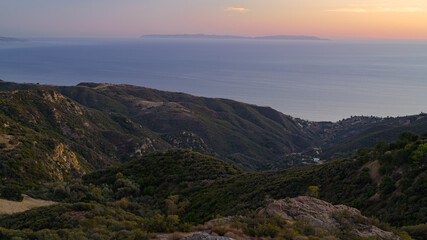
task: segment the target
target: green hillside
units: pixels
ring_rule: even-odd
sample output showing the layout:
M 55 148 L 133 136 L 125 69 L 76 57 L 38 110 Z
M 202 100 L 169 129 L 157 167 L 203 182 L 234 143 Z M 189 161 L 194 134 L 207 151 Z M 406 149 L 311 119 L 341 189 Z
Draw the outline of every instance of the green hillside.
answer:
M 365 149 L 359 150 L 360 157 L 353 159 L 334 161 L 321 165 L 277 171 L 271 171 L 256 173 L 250 173 L 231 178 L 225 182 L 215 184 L 195 195 L 192 199 L 193 208 L 202 210 L 195 213 L 196 218 L 205 218 L 214 213 L 227 214 L 247 208 L 255 208 L 261 206 L 265 201 L 287 197 L 292 197 L 304 194 L 308 186 L 319 186 L 319 198 L 335 203 L 341 203 L 358 208 L 365 214 L 369 216 L 375 216 L 388 223 L 399 226 L 423 223 L 427 222 L 427 205 L 425 193 L 427 192 L 427 161 L 426 136 L 418 140 L 416 135 L 410 135 L 401 134 L 399 141 L 391 144 L 381 143 L 372 149 Z M 215 209 L 211 206 L 219 206 Z
M 99 169 L 126 161 L 131 158 L 153 150 L 167 148 L 168 144 L 144 127 L 134 123 L 123 115 L 105 113 L 85 107 L 62 95 L 52 90 L 43 90 L 39 89 L 8 92 L 0 92 L 0 174 L 3 180 L 12 180 L 22 183 L 38 183 L 51 180 L 66 180 L 72 177 L 78 177 L 95 169 Z
M 207 98 L 126 85 L 84 83 L 77 86 L 64 87 L 0 82 L 0 111 L 0 197 L 15 200 L 22 199 L 21 192 L 31 197 L 55 201 L 60 204 L 12 215 L 0 217 L 0 237 L 21 237 L 25 239 L 35 239 L 50 235 L 52 239 L 80 236 L 90 239 L 114 239 L 151 238 L 153 232 L 191 231 L 196 225 L 225 215 L 238 220 L 218 227 L 215 231 L 223 232 L 225 228 L 253 237 L 274 236 L 292 240 L 299 236 L 323 238 L 359 239 L 351 229 L 361 221 L 400 234 L 397 228 L 403 227 L 419 240 L 424 236 L 427 219 L 427 134 L 427 118 L 425 114 L 394 118 L 354 117 L 336 122 L 309 122 L 282 114 L 270 108 L 246 104 L 230 100 Z M 302 195 L 315 196 L 333 204 L 344 204 L 358 209 L 365 215 L 380 220 L 360 218 L 360 213 L 350 215 L 330 213 L 342 226 L 337 230 L 317 231 L 315 226 L 300 221 L 285 224 L 283 219 L 258 215 L 258 210 L 278 200 L 297 197 Z M 323 162 L 314 164 L 314 156 L 323 158 Z M 285 237 L 288 231 L 293 231 L 292 237 Z M 380 221 L 395 227 L 384 227 Z
M 258 170 L 280 169 L 299 166 L 310 163 L 315 156 L 327 160 L 351 156 L 357 148 L 372 147 L 381 140 L 392 141 L 397 140 L 397 135 L 404 131 L 411 131 L 420 134 L 427 129 L 427 116 L 423 114 L 411 116 L 392 118 L 364 117 L 353 117 L 336 122 L 312 122 L 291 117 L 268 107 L 262 107 L 225 99 L 199 97 L 183 93 L 169 92 L 136 86 L 92 83 L 82 83 L 76 86 L 56 86 L 32 84 L 20 84 L 8 82 L 0 82 L 0 90 L 7 91 L 35 89 L 52 89 L 88 108 L 98 110 L 121 120 L 123 126 L 132 121 L 134 126 L 142 126 L 146 135 L 151 135 L 147 139 L 163 142 L 159 144 L 168 148 L 185 148 L 219 158 L 234 163 L 242 169 L 251 171 Z M 303 160 L 294 156 L 305 156 Z
M 340 132 L 342 135 L 331 140 L 324 149 L 322 156 L 324 158 L 329 158 L 335 154 L 339 157 L 341 154 L 336 153 L 348 154 L 354 150 L 365 147 L 372 147 L 381 141 L 396 141 L 399 134 L 405 131 L 410 131 L 419 134 L 421 134 L 427 130 L 427 114 L 422 113 L 417 115 L 403 117 L 391 118 L 359 117 L 354 117 L 335 124 L 348 125 L 343 127 L 348 129 Z M 348 127 L 351 123 L 352 127 Z M 348 123 L 343 123 L 348 121 Z
M 4 82 L 0 82 L 0 90 L 10 91 L 16 89 L 41 88 L 53 89 L 87 107 L 111 114 L 114 113 L 122 115 L 152 131 L 173 147 L 190 149 L 223 159 L 236 164 L 240 167 L 247 170 L 260 170 L 281 167 L 284 155 L 294 152 L 300 152 L 311 149 L 320 143 L 308 128 L 308 122 L 285 115 L 270 108 L 246 104 L 230 100 L 198 97 L 187 94 L 161 91 L 147 88 L 125 85 L 83 83 L 76 86 L 65 87 L 30 84 L 19 84 Z
M 233 165 L 217 159 L 198 153 L 182 149 L 173 149 L 166 152 L 155 152 L 133 161 L 89 174 L 83 177 L 85 184 L 91 183 L 97 185 L 107 184 L 112 185 L 118 180 L 118 174 L 122 177 L 132 180 L 141 187 L 141 193 L 153 196 L 157 198 L 165 198 L 176 193 L 187 193 L 196 191 L 214 181 L 218 181 L 222 179 L 226 179 L 232 176 L 241 174 L 244 172 Z
M 382 143 L 375 148 L 360 150 L 361 157 L 354 159 L 334 161 L 321 165 L 304 167 L 278 171 L 267 171 L 256 173 L 245 173 L 224 161 L 186 150 L 178 149 L 153 153 L 138 159 L 83 176 L 84 181 L 74 180 L 70 182 L 46 184 L 27 192 L 33 196 L 51 199 L 62 202 L 74 202 L 74 204 L 62 204 L 40 208 L 0 218 L 0 233 L 4 236 L 24 236 L 29 237 L 44 234 L 58 238 L 65 236 L 84 236 L 95 240 L 98 235 L 108 234 L 108 239 L 137 235 L 148 239 L 151 232 L 192 231 L 194 223 L 201 223 L 220 216 L 238 216 L 238 221 L 231 226 L 252 236 L 286 236 L 285 239 L 297 239 L 296 236 L 338 237 L 337 239 L 362 239 L 352 235 L 352 229 L 358 224 L 373 224 L 382 228 L 398 232 L 374 219 L 366 219 L 355 216 L 351 217 L 346 212 L 333 214 L 333 218 L 343 224 L 343 228 L 338 232 L 314 227 L 302 220 L 294 223 L 290 223 L 276 217 L 271 218 L 259 215 L 253 211 L 271 203 L 276 199 L 312 194 L 307 192 L 308 186 L 319 186 L 319 198 L 332 202 L 350 205 L 361 209 L 364 214 L 377 217 L 396 226 L 419 224 L 425 222 L 425 198 L 427 150 L 425 148 L 426 141 L 413 134 L 404 133 L 399 142 L 388 144 Z M 376 183 L 375 176 L 366 166 L 370 166 L 374 162 L 380 162 L 381 167 L 377 170 L 382 182 Z M 407 151 L 407 157 L 398 161 L 386 160 L 385 155 L 400 156 L 400 151 Z M 425 234 L 419 228 L 406 227 L 416 235 Z M 220 232 L 230 227 L 225 226 L 211 229 Z M 396 180 L 395 173 L 403 170 L 401 178 Z M 395 189 L 389 179 L 400 182 Z M 412 187 L 402 190 L 407 183 Z
M 244 169 L 251 170 L 270 169 L 283 154 L 309 149 L 316 146 L 316 142 L 309 132 L 302 127 L 297 120 L 266 107 L 260 107 L 229 100 L 198 97 L 187 94 L 161 91 L 140 87 L 125 85 L 91 84 L 86 83 L 76 86 L 74 91 L 69 88 L 60 88 L 61 92 L 81 103 L 105 111 L 128 112 L 128 117 L 155 132 L 159 133 L 163 139 L 175 147 L 190 149 L 231 161 Z M 109 98 L 108 107 L 87 100 L 88 96 L 81 97 L 80 92 L 86 91 L 91 90 L 96 95 L 101 95 Z M 122 103 L 127 108 L 109 107 L 118 106 Z
M 310 186 L 317 186 L 319 198 L 337 204 L 344 204 L 358 208 L 367 216 L 373 216 L 397 227 L 425 223 L 427 172 L 427 140 L 425 134 L 421 137 L 411 133 L 402 133 L 399 141 L 392 143 L 383 142 L 371 149 L 360 149 L 358 158 L 333 161 L 328 163 L 284 170 L 247 173 L 228 163 L 202 154 L 180 149 L 152 153 L 129 162 L 85 175 L 82 182 L 77 179 L 70 182 L 45 184 L 26 192 L 33 196 L 63 202 L 73 202 L 77 205 L 59 205 L 60 214 L 54 206 L 44 208 L 47 212 L 36 213 L 38 217 L 30 218 L 26 215 L 33 213 L 18 214 L 0 219 L 0 226 L 5 227 L 4 232 L 12 235 L 10 228 L 31 228 L 36 234 L 41 229 L 31 227 L 49 223 L 50 234 L 60 234 L 55 226 L 55 222 L 64 222 L 73 226 L 63 225 L 73 231 L 84 231 L 86 223 L 93 227 L 100 225 L 95 232 L 101 233 L 109 230 L 111 225 L 106 223 L 103 217 L 116 216 L 108 210 L 102 217 L 97 217 L 91 222 L 93 215 L 88 213 L 101 214 L 100 209 L 110 206 L 117 207 L 124 214 L 133 214 L 136 223 L 128 223 L 115 217 L 118 225 L 130 231 L 137 229 L 144 229 L 149 232 L 167 228 L 171 231 L 182 229 L 191 229 L 190 223 L 200 223 L 221 216 L 250 216 L 250 220 L 245 218 L 237 225 L 249 234 L 268 234 L 262 231 L 271 231 L 275 234 L 292 229 L 302 235 L 314 230 L 295 230 L 299 225 L 284 225 L 277 220 L 260 218 L 263 222 L 270 221 L 274 227 L 263 225 L 248 229 L 245 224 L 254 223 L 258 217 L 250 212 L 279 199 L 317 193 L 307 191 Z M 81 219 L 66 219 L 68 215 L 81 216 L 73 210 L 66 210 L 71 206 L 80 206 L 78 202 L 96 202 L 102 205 L 85 205 L 82 215 L 89 216 Z M 420 228 L 406 227 L 418 236 L 424 234 Z M 345 225 L 349 232 L 353 223 L 357 224 L 358 219 L 353 219 Z M 173 225 L 166 216 L 176 216 Z M 371 218 L 372 223 L 379 224 L 377 220 Z M 333 236 L 342 236 L 339 234 L 334 232 Z M 140 225 L 145 222 L 147 228 Z M 336 219 L 342 219 L 337 214 Z
M 28 211 L 0 218 L 0 238 L 5 239 L 148 239 L 154 236 L 146 231 L 148 225 L 147 222 L 152 222 L 148 219 L 144 219 L 114 206 L 108 206 L 92 203 L 76 203 L 74 204 L 60 204 L 47 207 L 36 208 Z
M 137 161 L 85 176 L 86 181 L 99 185 L 106 184 L 112 184 L 118 172 L 122 172 L 124 176 L 140 183 L 141 193 L 157 197 L 164 196 L 164 190 L 169 189 L 170 194 L 178 194 L 189 200 L 188 210 L 183 214 L 183 218 L 189 221 L 206 221 L 219 214 L 223 216 L 234 215 L 246 209 L 256 209 L 275 199 L 305 195 L 309 186 L 317 186 L 319 190 L 319 197 L 335 204 L 345 204 L 359 209 L 368 216 L 375 216 L 386 222 L 396 226 L 410 225 L 425 223 L 427 206 L 425 193 L 427 184 L 427 141 L 425 136 L 421 137 L 411 133 L 402 133 L 399 141 L 389 144 L 385 142 L 378 144 L 375 148 L 359 150 L 359 157 L 334 161 L 325 164 L 275 171 L 266 171 L 254 173 L 242 173 L 227 165 L 226 169 L 232 169 L 231 174 L 227 174 L 194 188 L 176 188 L 189 176 L 195 179 L 209 176 L 205 171 L 211 172 L 210 164 L 203 164 L 205 170 L 190 172 L 184 170 L 182 175 L 176 175 L 176 171 L 179 167 L 169 161 L 179 163 L 183 161 L 198 166 L 198 160 L 193 158 L 189 152 L 169 152 L 164 155 L 153 155 L 142 161 Z M 161 186 L 158 190 L 152 192 L 145 190 L 154 186 Z M 147 167 L 151 171 L 141 170 L 141 164 Z M 153 171 L 162 173 L 154 177 Z M 213 170 L 212 175 L 216 176 L 217 172 Z M 151 162 L 157 162 L 153 168 Z M 188 166 L 184 169 L 194 169 Z

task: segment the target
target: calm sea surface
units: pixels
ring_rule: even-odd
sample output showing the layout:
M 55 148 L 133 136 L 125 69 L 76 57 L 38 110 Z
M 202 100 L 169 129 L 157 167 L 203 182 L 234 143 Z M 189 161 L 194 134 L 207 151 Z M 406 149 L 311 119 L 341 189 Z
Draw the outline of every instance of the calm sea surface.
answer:
M 396 116 L 427 112 L 427 41 L 365 40 L 289 41 L 247 40 L 153 40 L 131 39 L 35 39 L 31 42 L 11 43 L 0 42 L 0 79 L 8 81 L 63 85 L 74 85 L 82 82 L 125 83 L 165 90 L 185 92 L 202 96 L 228 98 L 264 106 L 270 106 L 286 114 L 310 120 L 337 120 L 354 115 Z

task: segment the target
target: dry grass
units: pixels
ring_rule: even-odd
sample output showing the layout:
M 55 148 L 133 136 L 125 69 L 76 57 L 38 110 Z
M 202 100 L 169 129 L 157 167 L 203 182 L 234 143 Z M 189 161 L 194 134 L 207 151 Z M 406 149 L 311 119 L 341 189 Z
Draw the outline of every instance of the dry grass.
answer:
M 56 204 L 56 202 L 37 199 L 32 198 L 26 195 L 23 195 L 24 198 L 21 202 L 11 201 L 3 199 L 0 199 L 0 215 L 7 215 L 26 211 L 36 207 L 47 206 L 51 205 Z

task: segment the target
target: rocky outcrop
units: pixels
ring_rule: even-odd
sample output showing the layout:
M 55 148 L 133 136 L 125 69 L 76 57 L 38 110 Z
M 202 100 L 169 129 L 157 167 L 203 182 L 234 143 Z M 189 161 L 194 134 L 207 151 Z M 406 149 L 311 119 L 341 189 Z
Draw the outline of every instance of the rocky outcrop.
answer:
M 206 233 L 203 233 L 199 234 L 194 234 L 191 236 L 185 237 L 180 240 L 235 240 L 235 239 L 227 237 L 221 236 L 213 236 Z
M 83 176 L 86 172 L 85 168 L 81 165 L 75 153 L 69 149 L 65 144 L 59 143 L 55 148 L 52 154 L 47 156 L 46 160 L 43 162 L 46 168 L 51 176 L 51 179 L 56 179 L 62 181 L 66 180 L 73 176 Z
M 395 234 L 383 230 L 373 225 L 369 219 L 361 215 L 360 210 L 343 205 L 335 205 L 312 197 L 304 196 L 300 196 L 295 198 L 289 198 L 276 201 L 259 210 L 259 213 L 269 215 L 277 215 L 287 220 L 292 221 L 303 220 L 307 221 L 312 225 L 329 231 L 333 231 L 337 229 L 348 231 L 361 238 L 366 237 L 372 237 L 382 239 L 400 239 Z

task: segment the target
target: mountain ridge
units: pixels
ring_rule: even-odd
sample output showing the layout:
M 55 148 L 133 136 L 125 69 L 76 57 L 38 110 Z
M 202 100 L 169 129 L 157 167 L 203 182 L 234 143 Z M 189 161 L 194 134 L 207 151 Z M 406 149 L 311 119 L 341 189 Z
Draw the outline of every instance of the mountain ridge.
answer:
M 153 131 L 165 141 L 174 147 L 187 148 L 199 151 L 237 163 L 245 169 L 264 169 L 269 168 L 269 163 L 264 159 L 275 159 L 278 155 L 294 151 L 300 151 L 315 145 L 315 141 L 309 132 L 302 134 L 303 128 L 299 126 L 306 123 L 280 113 L 270 108 L 256 106 L 225 99 L 216 99 L 197 97 L 188 94 L 169 92 L 127 85 L 95 84 L 81 84 L 77 86 L 64 87 L 58 86 L 45 86 L 33 84 L 19 84 L 0 82 L 0 90 L 12 91 L 18 89 L 46 88 L 55 90 L 82 105 L 104 112 L 124 115 L 132 121 Z M 266 144 L 271 144 L 270 147 L 265 148 Z
M 315 159 L 329 160 L 352 155 L 357 148 L 374 146 L 379 141 L 395 141 L 399 133 L 403 131 L 412 131 L 420 134 L 427 129 L 427 114 L 393 118 L 363 117 L 353 117 L 336 122 L 316 122 L 299 119 L 279 112 L 269 107 L 263 107 L 226 99 L 200 97 L 184 93 L 171 92 L 123 84 L 80 83 L 76 86 L 62 86 L 12 83 L 2 81 L 0 85 L 0 90 L 5 91 L 40 89 L 51 89 L 59 93 L 85 107 L 109 114 L 117 119 L 122 119 L 141 126 L 151 132 L 153 137 L 158 139 L 165 146 L 191 149 L 235 163 L 241 168 L 252 171 L 257 170 L 286 168 L 315 163 Z

